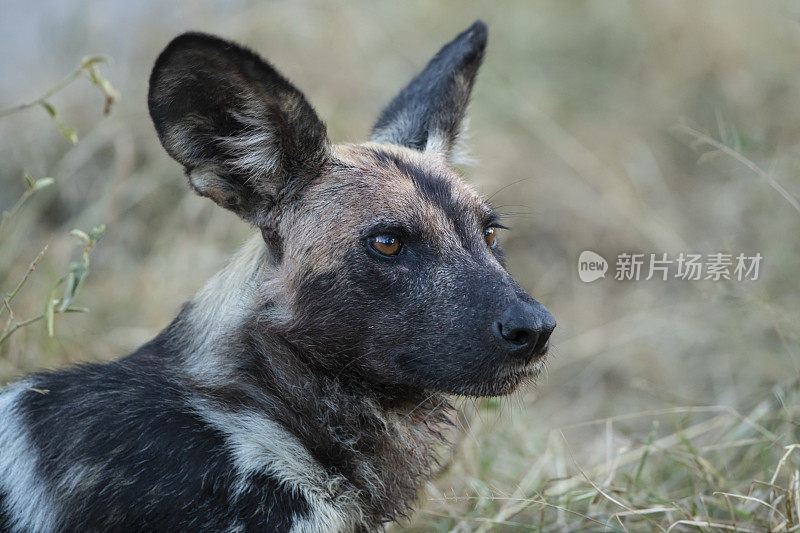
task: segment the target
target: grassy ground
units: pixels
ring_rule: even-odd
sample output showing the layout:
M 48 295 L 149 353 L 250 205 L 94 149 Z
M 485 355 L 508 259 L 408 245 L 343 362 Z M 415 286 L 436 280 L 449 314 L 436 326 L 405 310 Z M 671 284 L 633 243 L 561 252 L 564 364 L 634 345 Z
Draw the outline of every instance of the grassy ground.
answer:
M 91 313 L 55 316 L 53 338 L 40 323 L 19 330 L 0 346 L 0 384 L 24 372 L 78 360 L 105 360 L 125 354 L 163 328 L 186 299 L 217 269 L 250 231 L 232 215 L 189 193 L 178 166 L 162 152 L 146 113 L 146 78 L 157 51 L 177 32 L 191 28 L 223 34 L 256 47 L 305 90 L 338 141 L 362 140 L 379 108 L 441 44 L 478 17 L 490 23 L 490 45 L 471 108 L 471 148 L 479 163 L 465 174 L 499 206 L 513 230 L 502 235 L 514 276 L 553 311 L 558 321 L 549 369 L 536 386 L 503 400 L 466 401 L 457 453 L 423 496 L 418 513 L 400 526 L 411 531 L 665 531 L 791 531 L 800 528 L 800 453 L 798 380 L 800 369 L 800 215 L 791 202 L 800 195 L 800 5 L 788 2 L 395 2 L 363 1 L 337 5 L 312 2 L 157 3 L 68 2 L 3 8 L 0 108 L 35 99 L 88 55 L 105 53 L 116 60 L 101 71 L 122 94 L 108 118 L 102 115 L 103 95 L 82 78 L 50 99 L 65 124 L 77 130 L 79 142 L 73 146 L 39 107 L 0 119 L 0 208 L 8 209 L 24 191 L 23 174 L 54 177 L 54 184 L 34 194 L 0 235 L 0 292 L 10 292 L 45 244 L 49 248 L 12 306 L 19 320 L 39 315 L 52 285 L 80 255 L 80 243 L 66 233 L 106 224 L 106 234 L 92 252 L 90 273 L 74 303 Z M 765 258 L 758 281 L 614 281 L 611 276 L 588 285 L 577 280 L 577 256 L 588 248 L 612 260 L 619 252 L 760 252 Z

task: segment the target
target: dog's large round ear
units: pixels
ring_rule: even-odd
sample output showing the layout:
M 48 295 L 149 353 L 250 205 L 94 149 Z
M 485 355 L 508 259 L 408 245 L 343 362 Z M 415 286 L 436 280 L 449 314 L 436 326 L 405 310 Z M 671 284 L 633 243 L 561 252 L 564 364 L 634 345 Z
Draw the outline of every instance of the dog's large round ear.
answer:
M 457 142 L 462 129 L 464 118 L 478 70 L 482 62 L 487 41 L 487 25 L 481 21 L 476 21 L 473 25 L 443 47 L 419 74 L 384 108 L 372 130 L 371 141 L 398 144 L 418 150 L 440 154 L 450 162 L 454 162 Z
M 188 33 L 175 38 L 159 56 L 151 73 L 148 100 L 150 113 L 161 142 L 169 154 L 184 166 L 191 186 L 198 193 L 235 212 L 257 226 L 269 226 L 271 209 L 278 203 L 288 201 L 318 174 L 326 159 L 328 145 L 325 127 L 301 92 L 256 54 L 233 43 L 206 34 Z

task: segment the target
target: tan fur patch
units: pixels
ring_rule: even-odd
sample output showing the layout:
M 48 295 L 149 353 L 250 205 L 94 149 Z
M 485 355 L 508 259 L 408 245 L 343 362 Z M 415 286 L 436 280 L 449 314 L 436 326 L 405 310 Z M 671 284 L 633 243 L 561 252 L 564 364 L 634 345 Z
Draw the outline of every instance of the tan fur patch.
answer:
M 311 184 L 301 200 L 284 211 L 279 221 L 278 231 L 283 241 L 283 259 L 279 265 L 265 265 L 264 243 L 260 235 L 254 235 L 224 271 L 217 275 L 194 299 L 203 315 L 196 317 L 196 323 L 203 324 L 201 339 L 219 328 L 219 324 L 230 322 L 230 316 L 223 320 L 210 309 L 235 309 L 246 310 L 258 304 L 254 302 L 228 301 L 241 297 L 242 286 L 257 285 L 260 299 L 272 302 L 271 314 L 276 323 L 287 323 L 293 314 L 292 298 L 305 278 L 341 267 L 354 246 L 361 246 L 362 233 L 378 222 L 404 223 L 410 220 L 423 221 L 424 239 L 437 248 L 463 253 L 453 222 L 441 208 L 420 194 L 411 178 L 397 169 L 388 168 L 375 157 L 375 150 L 387 152 L 412 164 L 423 172 L 447 180 L 453 198 L 461 204 L 474 206 L 476 215 L 484 209 L 484 203 L 478 192 L 449 167 L 444 159 L 397 145 L 367 143 L 358 145 L 346 144 L 332 146 L 330 153 L 337 163 Z M 225 295 L 224 301 L 213 302 L 220 294 Z

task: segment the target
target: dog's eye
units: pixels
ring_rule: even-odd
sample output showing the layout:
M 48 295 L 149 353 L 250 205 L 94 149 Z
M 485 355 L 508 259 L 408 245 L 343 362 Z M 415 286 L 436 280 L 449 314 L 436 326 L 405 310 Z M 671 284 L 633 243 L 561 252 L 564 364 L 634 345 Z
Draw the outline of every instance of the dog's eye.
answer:
M 397 237 L 393 235 L 377 235 L 369 239 L 369 244 L 372 249 L 378 253 L 385 256 L 396 256 L 402 251 L 403 245 L 401 240 Z
M 494 227 L 489 227 L 484 230 L 484 238 L 487 244 L 490 248 L 494 248 L 497 242 L 496 239 L 496 233 Z

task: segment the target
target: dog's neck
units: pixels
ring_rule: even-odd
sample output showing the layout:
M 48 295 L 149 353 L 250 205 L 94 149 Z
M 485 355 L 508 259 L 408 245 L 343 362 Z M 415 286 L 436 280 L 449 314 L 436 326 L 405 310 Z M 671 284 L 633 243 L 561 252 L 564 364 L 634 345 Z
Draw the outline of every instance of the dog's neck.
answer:
M 380 386 L 336 372 L 313 367 L 314 355 L 300 350 L 274 332 L 264 318 L 264 289 L 276 267 L 259 236 L 246 244 L 227 266 L 210 280 L 162 335 L 168 340 L 191 387 L 212 405 L 233 417 L 238 413 L 267 417 L 294 436 L 329 476 L 340 479 L 359 503 L 358 508 L 364 522 L 373 526 L 400 517 L 409 511 L 420 488 L 431 475 L 436 465 L 437 447 L 447 441 L 441 431 L 449 430 L 452 407 L 444 395 L 420 389 Z

